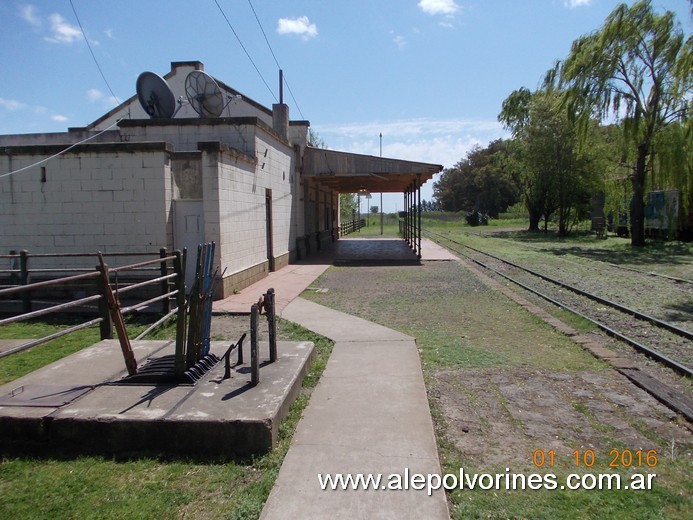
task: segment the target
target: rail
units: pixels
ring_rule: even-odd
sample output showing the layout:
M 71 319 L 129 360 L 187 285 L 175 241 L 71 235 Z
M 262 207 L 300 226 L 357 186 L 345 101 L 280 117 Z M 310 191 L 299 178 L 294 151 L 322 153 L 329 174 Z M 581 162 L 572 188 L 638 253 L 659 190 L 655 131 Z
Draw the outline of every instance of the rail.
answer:
M 27 286 L 31 285 L 33 289 L 40 289 L 51 286 L 41 285 L 43 281 L 60 280 L 64 282 L 85 280 L 95 276 L 93 267 L 87 266 L 83 262 L 67 267 L 59 267 L 39 265 L 46 262 L 58 263 L 65 259 L 94 259 L 94 266 L 98 258 L 98 253 L 31 253 L 27 250 L 12 250 L 7 254 L 0 255 L 0 264 L 8 260 L 10 268 L 0 269 L 0 288 L 9 288 Z M 138 276 L 147 276 L 157 267 L 146 267 L 158 262 L 169 254 L 166 248 L 161 248 L 158 253 L 158 260 L 153 260 L 148 264 L 130 264 L 121 266 L 131 273 L 137 271 Z M 32 311 L 33 304 L 38 301 L 35 297 L 36 293 L 31 291 L 19 291 L 21 302 L 22 313 L 28 313 Z M 135 259 L 141 257 L 154 257 L 157 253 L 150 252 L 111 252 L 106 254 L 111 259 Z M 164 264 L 160 264 L 159 271 L 161 276 L 165 276 L 169 268 Z M 165 299 L 163 312 L 170 312 L 169 303 Z M 169 282 L 162 281 L 161 292 L 166 292 L 165 287 Z M 75 273 L 84 273 L 89 276 L 80 279 Z M 121 267 L 116 267 L 111 270 L 117 272 Z M 42 282 L 33 282 L 40 278 Z
M 67 256 L 98 257 L 100 253 L 92 254 L 50 254 L 30 255 L 25 251 L 0 256 L 0 258 L 20 258 L 22 268 L 0 271 L 5 272 L 19 271 L 22 283 L 0 288 L 0 302 L 6 297 L 19 297 L 23 304 L 22 312 L 0 320 L 0 326 L 67 311 L 88 304 L 96 304 L 98 308 L 98 317 L 72 326 L 45 337 L 32 340 L 0 353 L 0 358 L 22 351 L 84 328 L 99 325 L 101 339 L 114 339 L 114 323 L 108 299 L 109 293 L 115 296 L 116 302 L 120 306 L 120 296 L 153 285 L 159 294 L 153 297 L 147 297 L 119 309 L 122 315 L 130 314 L 159 302 L 163 302 L 162 309 L 164 316 L 137 338 L 138 339 L 178 313 L 185 313 L 185 251 L 175 251 L 169 254 L 165 249 L 161 249 L 158 258 L 111 268 L 102 262 L 90 271 L 31 283 L 31 273 L 39 272 L 62 273 L 74 272 L 82 270 L 73 268 L 57 269 L 28 269 L 30 257 L 57 258 Z M 80 291 L 94 293 L 66 302 L 50 304 L 44 308 L 32 311 L 30 293 L 38 291 L 61 293 L 66 287 L 80 281 Z M 118 277 L 136 271 L 140 277 L 144 274 L 147 278 L 119 288 Z M 108 257 L 136 256 L 153 255 L 152 253 L 109 253 Z M 171 302 L 175 298 L 176 308 L 171 311 Z

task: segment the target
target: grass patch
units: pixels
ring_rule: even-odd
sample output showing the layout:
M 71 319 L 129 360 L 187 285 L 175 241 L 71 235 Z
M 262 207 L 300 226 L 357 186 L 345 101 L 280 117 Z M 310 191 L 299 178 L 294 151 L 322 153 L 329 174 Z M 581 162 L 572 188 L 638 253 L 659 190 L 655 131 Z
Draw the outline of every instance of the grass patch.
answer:
M 656 518 L 679 519 L 689 518 L 690 501 L 684 493 L 690 493 L 690 489 L 677 490 L 657 485 L 658 481 L 666 479 L 677 471 L 686 471 L 685 467 L 679 464 L 672 464 L 663 475 L 661 469 L 657 468 L 653 489 L 640 491 L 632 490 L 608 491 L 559 489 L 570 472 L 564 471 L 555 471 L 558 489 L 548 490 L 519 490 L 511 491 L 459 490 L 452 493 L 452 499 L 455 505 L 452 515 L 454 519 L 550 518 L 573 519 L 596 518 Z M 628 472 L 622 472 L 622 482 L 627 482 L 630 478 Z M 609 472 L 604 467 L 593 472 Z M 505 467 L 496 472 L 505 475 Z M 469 472 L 476 471 L 470 467 Z

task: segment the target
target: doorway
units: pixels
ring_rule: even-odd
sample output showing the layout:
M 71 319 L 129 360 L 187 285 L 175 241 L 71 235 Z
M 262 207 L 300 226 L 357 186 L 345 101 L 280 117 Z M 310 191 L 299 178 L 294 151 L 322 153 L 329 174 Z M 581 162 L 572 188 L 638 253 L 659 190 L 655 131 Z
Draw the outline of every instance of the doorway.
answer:
M 184 200 L 174 200 L 174 248 L 182 250 L 187 247 L 187 254 L 185 278 L 186 293 L 189 293 L 195 276 L 197 251 L 198 245 L 205 242 L 204 227 L 204 215 L 203 200 L 193 199 L 195 200 L 186 199 Z

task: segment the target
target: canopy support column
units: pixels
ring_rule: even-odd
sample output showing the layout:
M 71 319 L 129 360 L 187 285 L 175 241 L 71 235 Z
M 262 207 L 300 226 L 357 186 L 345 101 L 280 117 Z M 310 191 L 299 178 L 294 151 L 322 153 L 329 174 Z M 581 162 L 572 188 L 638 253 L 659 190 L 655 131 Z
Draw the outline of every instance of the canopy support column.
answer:
M 420 260 L 422 256 L 421 241 L 421 189 L 422 183 L 420 175 L 418 175 L 407 188 L 404 192 L 404 220 L 402 228 L 402 233 L 403 237 L 412 250 L 416 253 Z
M 419 260 L 422 258 L 421 239 L 421 188 L 422 184 L 421 179 L 421 175 L 418 173 L 416 182 L 417 188 L 417 193 L 418 201 L 416 210 L 417 226 L 417 237 L 418 241 L 417 248 L 417 256 Z

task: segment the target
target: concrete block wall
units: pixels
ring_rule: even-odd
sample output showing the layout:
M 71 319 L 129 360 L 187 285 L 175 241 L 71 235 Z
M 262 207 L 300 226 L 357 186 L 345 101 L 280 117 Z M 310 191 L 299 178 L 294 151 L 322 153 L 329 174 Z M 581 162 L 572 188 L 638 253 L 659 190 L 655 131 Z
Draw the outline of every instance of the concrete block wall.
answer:
M 259 131 L 255 138 L 256 158 L 241 154 L 218 143 L 200 143 L 205 227 L 205 240 L 213 240 L 218 244 L 216 261 L 226 272 L 226 278 L 235 278 L 226 284 L 225 291 L 241 288 L 266 274 L 269 268 L 267 254 L 266 189 L 272 189 L 273 237 L 273 258 L 279 258 L 282 266 L 288 261 L 290 250 L 294 248 L 292 227 L 295 214 L 292 187 L 294 180 L 292 173 L 294 168 L 293 149 L 273 135 Z
M 265 187 L 272 190 L 273 242 L 273 254 L 275 258 L 288 254 L 295 244 L 294 201 L 295 190 L 293 174 L 295 158 L 293 149 L 270 135 L 259 132 L 256 138 L 256 150 L 258 150 L 258 169 L 259 175 L 266 175 L 263 179 Z M 264 147 L 268 150 L 266 157 L 260 152 Z
M 169 152 L 163 143 L 143 149 L 130 145 L 117 144 L 82 146 L 74 153 L 69 152 L 44 164 L 5 179 L 0 184 L 0 251 L 28 249 L 31 253 L 94 253 L 98 251 L 155 252 L 161 247 L 171 247 L 172 225 L 170 221 L 170 201 L 172 193 Z M 45 157 L 43 153 L 32 153 L 29 146 L 15 150 L 11 160 L 6 156 L 0 156 L 0 170 L 10 167 L 17 169 L 36 162 Z M 64 259 L 59 267 L 71 267 L 78 260 Z
M 255 126 L 240 120 L 204 119 L 189 119 L 184 121 L 179 120 L 157 121 L 144 120 L 123 122 L 121 126 L 121 134 L 123 139 L 130 142 L 157 142 L 164 141 L 170 144 L 176 152 L 193 152 L 198 150 L 198 143 L 217 141 L 225 144 L 239 151 L 250 155 L 254 155 L 254 142 Z

